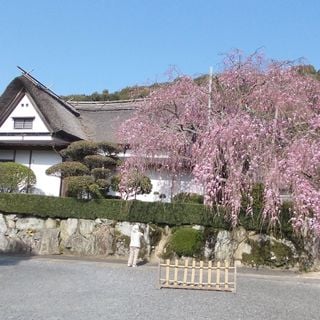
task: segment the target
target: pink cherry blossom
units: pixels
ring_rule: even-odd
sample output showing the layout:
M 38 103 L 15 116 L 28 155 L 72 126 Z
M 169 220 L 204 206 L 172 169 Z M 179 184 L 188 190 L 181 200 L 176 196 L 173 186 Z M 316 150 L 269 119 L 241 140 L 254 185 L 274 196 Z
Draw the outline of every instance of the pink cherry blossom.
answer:
M 208 77 L 198 83 L 189 77 L 183 76 L 157 88 L 138 106 L 134 116 L 122 126 L 119 136 L 124 143 L 130 144 L 132 156 L 122 167 L 124 186 L 126 173 L 133 169 L 143 171 L 152 166 L 155 170 L 166 170 L 177 176 L 181 171 L 189 171 L 197 181 L 204 186 L 205 203 L 210 206 L 218 203 L 226 207 L 226 219 L 237 225 L 243 196 L 252 199 L 252 188 L 258 182 L 264 184 L 264 208 L 261 216 L 272 224 L 278 224 L 281 205 L 281 193 L 284 189 L 291 194 L 293 205 L 291 222 L 296 230 L 302 232 L 311 232 L 320 236 L 320 82 L 310 76 L 302 74 L 297 66 L 288 62 L 269 61 L 258 52 L 246 58 L 237 51 L 226 56 L 223 69 L 212 78 L 211 109 L 208 108 Z M 253 211 L 249 200 L 247 210 L 248 215 Z

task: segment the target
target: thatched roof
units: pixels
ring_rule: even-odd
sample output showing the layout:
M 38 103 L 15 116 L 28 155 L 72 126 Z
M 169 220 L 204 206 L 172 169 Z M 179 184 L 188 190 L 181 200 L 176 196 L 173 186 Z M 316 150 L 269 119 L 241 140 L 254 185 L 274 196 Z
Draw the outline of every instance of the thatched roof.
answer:
M 46 87 L 22 75 L 22 76 L 15 78 L 8 86 L 3 94 L 0 98 L 0 125 L 6 119 L 13 110 L 18 102 L 16 99 L 26 93 L 28 93 L 35 102 L 37 107 L 48 124 L 52 133 L 59 133 L 63 132 L 72 137 L 82 139 L 87 139 L 79 120 L 80 114 L 69 104 L 64 101 Z
M 116 102 L 71 102 L 75 108 L 80 114 L 80 119 L 87 136 L 89 140 L 98 141 L 119 142 L 116 135 L 119 127 L 123 122 L 130 118 L 138 103 L 138 101 L 118 101 Z
M 25 93 L 29 94 L 49 126 L 49 129 L 54 136 L 70 141 L 78 140 L 85 139 L 83 140 L 118 142 L 117 135 L 117 130 L 122 123 L 131 117 L 134 110 L 139 102 L 138 100 L 132 101 L 94 102 L 76 102 L 78 101 L 66 102 L 30 75 L 25 74 L 14 79 L 8 86 L 3 94 L 0 98 L 0 125 L 4 122 L 16 106 Z

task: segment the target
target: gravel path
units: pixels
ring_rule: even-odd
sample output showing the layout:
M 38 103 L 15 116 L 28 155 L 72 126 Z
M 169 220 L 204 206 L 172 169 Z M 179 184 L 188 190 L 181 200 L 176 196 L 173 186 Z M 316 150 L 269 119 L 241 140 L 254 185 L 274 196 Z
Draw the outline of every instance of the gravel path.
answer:
M 307 279 L 294 275 L 279 274 L 275 275 L 242 273 L 238 274 L 237 293 L 230 293 L 189 290 L 157 289 L 157 268 L 149 265 L 144 265 L 137 268 L 129 268 L 123 263 L 116 263 L 75 260 L 52 259 L 48 258 L 34 259 L 0 256 L 0 320 L 57 320 L 134 319 L 198 319 L 269 320 L 273 319 L 286 320 L 320 320 L 320 279 Z

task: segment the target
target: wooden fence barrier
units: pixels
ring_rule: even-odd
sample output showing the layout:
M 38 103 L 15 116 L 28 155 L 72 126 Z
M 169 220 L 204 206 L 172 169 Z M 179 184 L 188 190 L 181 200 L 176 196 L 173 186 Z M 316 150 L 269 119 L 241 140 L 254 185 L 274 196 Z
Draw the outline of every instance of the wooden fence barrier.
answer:
M 211 261 L 205 262 L 202 261 L 198 262 L 193 258 L 191 264 L 189 264 L 189 258 L 183 261 L 176 259 L 173 263 L 168 259 L 159 263 L 159 284 L 160 288 L 172 288 L 193 289 L 210 290 L 236 292 L 236 266 L 231 266 L 227 260 L 223 264 L 219 261 L 215 263 Z

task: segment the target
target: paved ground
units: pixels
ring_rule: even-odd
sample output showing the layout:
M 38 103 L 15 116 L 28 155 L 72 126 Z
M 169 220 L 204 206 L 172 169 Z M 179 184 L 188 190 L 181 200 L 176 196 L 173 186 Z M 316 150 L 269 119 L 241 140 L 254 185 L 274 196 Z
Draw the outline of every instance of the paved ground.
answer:
M 316 278 L 317 274 L 313 274 L 311 279 L 294 273 L 255 272 L 251 270 L 240 270 L 238 277 L 237 293 L 230 293 L 189 290 L 157 289 L 157 268 L 151 265 L 144 265 L 137 268 L 127 268 L 124 261 L 117 261 L 66 259 L 14 257 L 0 256 L 0 320 L 58 320 L 133 319 L 196 319 L 270 320 L 274 319 L 285 320 L 320 320 L 320 279 Z

